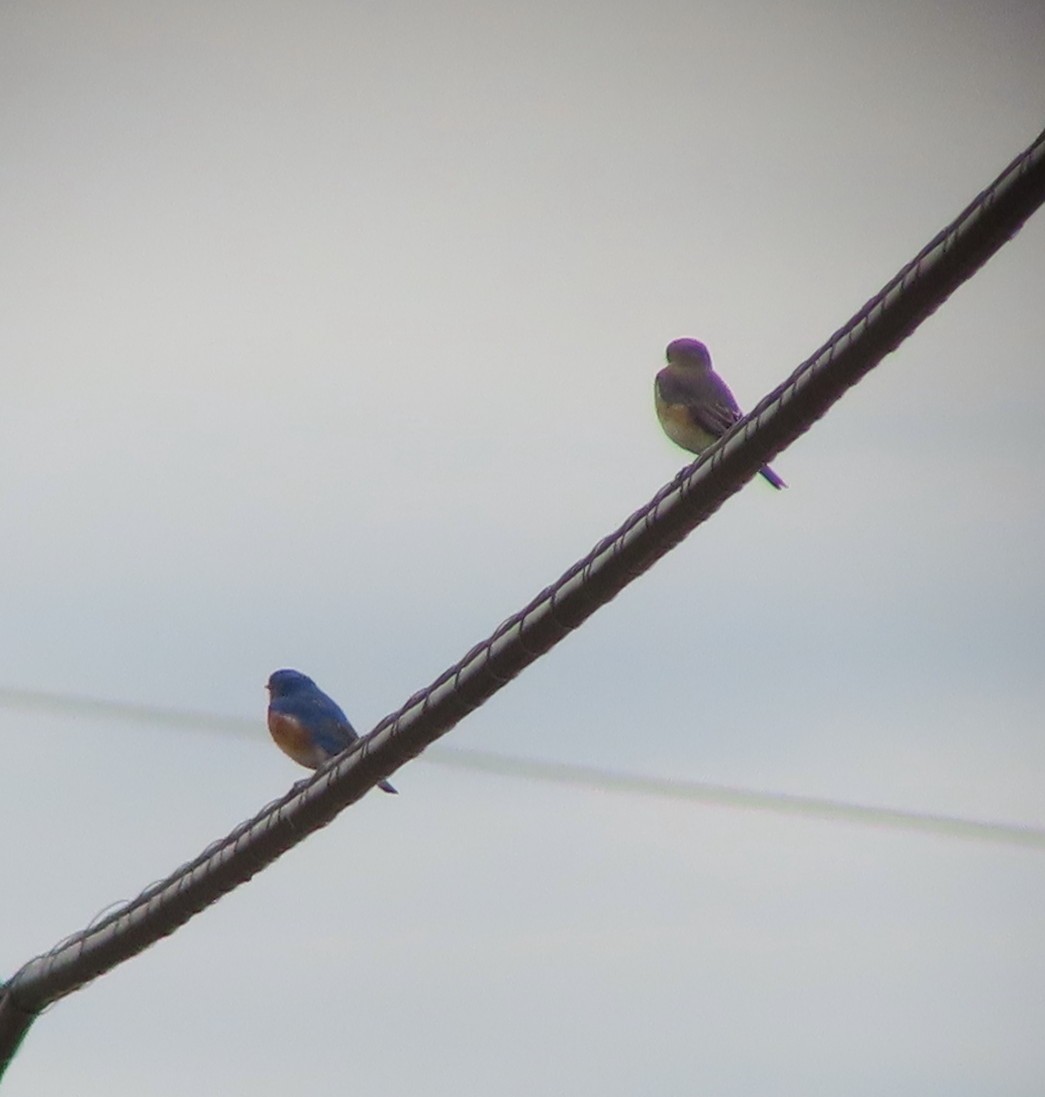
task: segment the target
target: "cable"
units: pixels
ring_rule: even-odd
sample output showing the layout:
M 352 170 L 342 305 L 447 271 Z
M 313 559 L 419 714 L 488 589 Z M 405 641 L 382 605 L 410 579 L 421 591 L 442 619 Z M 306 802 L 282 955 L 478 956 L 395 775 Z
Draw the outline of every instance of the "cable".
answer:
M 598 767 L 533 760 L 477 750 L 443 746 L 429 760 L 437 764 L 459 767 L 515 778 L 525 778 L 583 786 L 602 791 L 614 791 L 779 814 L 934 834 L 955 838 L 975 839 L 1045 851 L 1045 828 L 912 811 L 776 791 L 759 791 L 722 784 L 637 775 Z
M 279 857 L 443 735 L 634 580 L 714 512 L 765 464 L 814 424 L 849 389 L 907 337 L 1012 236 L 1045 199 L 1045 136 L 1044 132 L 840 330 L 721 439 L 569 570 L 396 712 L 383 719 L 363 740 L 171 875 L 97 923 L 24 965 L 4 986 L 0 999 L 0 1072 L 27 1028 L 20 1021 L 149 946 Z
M 953 838 L 976 839 L 1025 848 L 1045 849 L 1045 828 L 909 810 L 768 790 L 764 791 L 705 782 L 640 775 L 605 768 L 564 762 L 552 762 L 470 748 L 434 745 L 419 758 L 421 762 L 510 778 L 580 786 L 600 791 L 619 792 L 772 813 L 935 834 Z M 261 725 L 258 721 L 46 692 L 0 687 L 0 705 L 55 711 L 75 716 L 90 716 L 129 720 L 258 739 Z

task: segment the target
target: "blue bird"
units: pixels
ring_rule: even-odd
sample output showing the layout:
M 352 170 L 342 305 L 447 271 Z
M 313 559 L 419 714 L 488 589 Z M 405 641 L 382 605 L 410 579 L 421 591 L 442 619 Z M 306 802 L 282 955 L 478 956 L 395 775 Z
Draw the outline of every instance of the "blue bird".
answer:
M 345 715 L 335 701 L 318 688 L 312 679 L 296 670 L 280 669 L 271 674 L 266 687 L 270 695 L 267 717 L 268 727 L 274 741 L 293 760 L 310 769 L 316 769 L 324 762 L 341 753 L 360 738 Z M 378 787 L 388 793 L 397 793 L 396 789 L 386 781 L 378 781 Z
M 709 352 L 703 343 L 695 339 L 683 338 L 674 340 L 666 349 L 667 366 L 657 374 L 655 382 L 655 404 L 658 417 L 667 436 L 679 446 L 697 454 L 721 437 L 743 416 L 730 388 L 712 369 Z M 778 489 L 788 486 L 767 464 L 759 472 L 774 487 Z

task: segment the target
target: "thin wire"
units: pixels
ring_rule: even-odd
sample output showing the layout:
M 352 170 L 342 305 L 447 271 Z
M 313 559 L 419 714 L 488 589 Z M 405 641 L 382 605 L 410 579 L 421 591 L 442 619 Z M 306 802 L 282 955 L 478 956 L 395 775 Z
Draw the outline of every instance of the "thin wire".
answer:
M 766 463 L 814 424 L 849 389 L 907 337 L 1014 234 L 1045 199 L 1045 137 L 1044 133 L 842 328 L 718 442 L 560 578 L 354 746 L 176 872 L 62 946 L 27 962 L 4 986 L 0 998 L 0 1071 L 5 1067 L 32 1017 L 46 1006 L 147 947 L 271 863 L 426 748 L 612 598 L 711 515 Z
M 800 815 L 823 820 L 933 834 L 951 838 L 974 839 L 1045 851 L 1045 827 L 981 820 L 946 814 L 930 813 L 768 790 L 758 790 L 707 782 L 633 774 L 607 768 L 527 758 L 471 748 L 434 745 L 420 757 L 419 762 L 510 778 L 565 784 L 601 791 L 616 792 L 794 816 Z M 0 687 L 0 707 L 18 707 L 62 713 L 77 717 L 89 716 L 226 734 L 257 740 L 260 734 L 258 721 L 71 695 Z
M 830 821 L 920 832 L 955 838 L 975 839 L 1045 851 L 1045 828 L 884 807 L 775 791 L 759 791 L 715 783 L 642 776 L 598 767 L 535 760 L 472 749 L 443 746 L 430 760 L 437 764 L 458 767 L 510 777 L 556 782 L 606 791 L 614 791 L 793 816 L 805 816 Z

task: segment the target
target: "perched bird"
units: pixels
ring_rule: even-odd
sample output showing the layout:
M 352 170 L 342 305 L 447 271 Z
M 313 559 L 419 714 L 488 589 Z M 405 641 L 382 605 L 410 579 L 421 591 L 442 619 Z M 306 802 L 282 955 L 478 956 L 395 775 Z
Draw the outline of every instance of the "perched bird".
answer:
M 307 676 L 293 669 L 280 669 L 271 674 L 266 687 L 270 695 L 267 717 L 268 727 L 275 742 L 293 760 L 306 767 L 316 769 L 324 762 L 342 752 L 359 738 L 342 709 Z M 382 779 L 377 786 L 387 793 L 396 793 L 397 789 Z
M 729 387 L 712 369 L 709 352 L 703 343 L 694 339 L 682 338 L 673 341 L 666 348 L 667 366 L 657 374 L 655 382 L 655 404 L 658 417 L 667 437 L 683 448 L 698 454 L 727 432 L 743 416 Z M 788 486 L 767 464 L 760 471 L 761 475 L 777 489 Z

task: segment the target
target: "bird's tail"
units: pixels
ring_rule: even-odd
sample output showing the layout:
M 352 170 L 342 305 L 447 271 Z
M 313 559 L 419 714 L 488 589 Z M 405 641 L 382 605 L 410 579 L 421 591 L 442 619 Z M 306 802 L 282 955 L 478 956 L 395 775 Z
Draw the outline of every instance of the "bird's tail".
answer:
M 384 792 L 392 794 L 397 794 L 397 789 L 392 786 L 389 782 L 383 780 L 378 782 L 377 786 Z
M 760 470 L 760 474 L 776 489 L 786 488 L 787 484 L 767 465 Z

